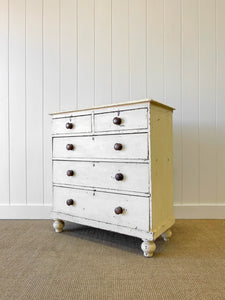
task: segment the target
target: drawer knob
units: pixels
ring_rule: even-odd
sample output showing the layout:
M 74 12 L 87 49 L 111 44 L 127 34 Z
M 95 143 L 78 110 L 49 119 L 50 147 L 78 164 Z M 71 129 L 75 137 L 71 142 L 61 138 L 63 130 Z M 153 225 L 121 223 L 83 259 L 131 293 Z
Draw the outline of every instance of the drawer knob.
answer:
M 115 143 L 114 147 L 115 151 L 116 149 L 117 151 L 122 149 L 122 144 L 118 143 Z
M 118 173 L 115 175 L 115 179 L 118 181 L 124 180 L 123 179 L 124 177 L 122 173 Z
M 117 214 L 118 215 L 123 213 L 123 211 L 122 207 L 116 207 L 114 211 L 116 215 Z
M 66 128 L 68 129 L 72 129 L 73 128 L 73 124 L 69 122 L 67 123 L 66 124 Z
M 122 118 L 116 117 L 113 118 L 113 123 L 116 125 L 120 125 L 122 120 L 120 119 Z
M 67 205 L 70 206 L 74 204 L 74 200 L 72 199 L 68 199 L 66 202 Z
M 66 147 L 67 150 L 73 150 L 74 148 L 73 144 L 67 144 Z
M 74 175 L 74 171 L 72 170 L 67 170 L 67 176 L 73 176 Z

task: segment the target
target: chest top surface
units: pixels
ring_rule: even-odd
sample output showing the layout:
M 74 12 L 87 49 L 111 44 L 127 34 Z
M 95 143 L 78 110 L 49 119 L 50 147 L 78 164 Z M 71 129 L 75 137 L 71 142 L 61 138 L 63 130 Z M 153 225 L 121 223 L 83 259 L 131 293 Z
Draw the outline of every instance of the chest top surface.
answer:
M 172 111 L 176 109 L 172 107 L 156 101 L 152 99 L 141 99 L 139 100 L 132 101 L 117 103 L 111 104 L 86 108 L 78 109 L 67 111 L 63 111 L 51 113 L 50 114 L 53 118 L 57 118 L 70 115 L 81 115 L 90 113 L 93 111 L 97 112 L 95 113 L 100 113 L 106 110 L 109 111 L 113 111 L 115 108 L 120 110 L 127 109 L 132 109 L 137 107 L 146 107 L 149 103 Z

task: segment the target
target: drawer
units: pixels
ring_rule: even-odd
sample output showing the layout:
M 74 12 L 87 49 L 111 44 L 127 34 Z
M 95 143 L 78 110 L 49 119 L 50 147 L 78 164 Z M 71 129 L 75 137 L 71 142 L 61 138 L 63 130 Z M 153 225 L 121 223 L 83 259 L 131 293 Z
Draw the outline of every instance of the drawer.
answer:
M 148 164 L 128 163 L 97 162 L 87 162 L 61 161 L 53 161 L 53 182 L 57 184 L 66 184 L 80 186 L 87 186 L 95 188 L 102 188 L 119 190 L 124 191 L 129 191 L 145 193 L 149 193 L 149 168 Z M 72 176 L 68 176 L 67 173 L 68 170 L 72 171 Z
M 149 198 L 145 197 L 130 196 L 99 192 L 95 192 L 84 190 L 74 189 L 59 187 L 54 187 L 53 192 L 54 197 L 53 206 L 53 210 L 57 212 L 65 213 L 70 215 L 88 219 L 96 220 L 102 222 L 124 226 L 131 228 L 148 231 L 149 229 Z M 114 211 L 116 207 L 122 207 L 122 214 L 117 215 Z M 73 200 L 73 204 L 69 206 L 65 203 L 68 199 Z
M 148 126 L 148 112 L 147 108 L 141 108 L 143 109 L 130 110 L 118 111 L 114 112 L 102 113 L 96 113 L 94 118 L 95 120 L 95 132 L 108 131 L 114 131 L 138 129 L 146 129 Z
M 91 115 L 85 115 L 83 116 L 71 117 L 65 118 L 61 118 L 53 119 L 52 124 L 52 133 L 55 134 L 63 134 L 82 133 L 86 133 L 91 132 L 92 126 L 91 127 L 92 122 L 91 119 Z
M 147 132 L 142 134 L 113 135 L 107 135 L 97 136 L 69 137 L 53 138 L 53 158 L 79 158 L 94 159 L 96 158 L 101 159 L 105 158 L 120 159 L 148 159 L 148 136 Z M 115 150 L 115 144 L 122 144 L 122 150 Z M 67 150 L 67 145 L 71 146 L 73 150 Z

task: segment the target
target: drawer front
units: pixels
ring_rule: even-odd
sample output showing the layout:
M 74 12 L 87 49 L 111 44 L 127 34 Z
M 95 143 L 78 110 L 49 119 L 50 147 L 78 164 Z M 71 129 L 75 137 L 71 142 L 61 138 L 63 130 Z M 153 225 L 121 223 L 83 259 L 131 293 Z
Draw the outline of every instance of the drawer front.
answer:
M 71 137 L 53 138 L 53 158 L 90 158 L 94 159 L 96 158 L 101 159 L 106 158 L 119 159 L 148 159 L 148 136 L 146 132 L 142 134 L 113 135 L 98 136 L 92 137 L 88 136 L 80 137 Z M 122 144 L 122 150 L 115 150 L 115 144 Z M 72 145 L 72 150 L 67 150 L 67 145 Z
M 102 188 L 145 193 L 149 193 L 149 168 L 148 164 L 125 163 L 97 162 L 85 162 L 63 161 L 53 161 L 53 182 L 57 184 L 66 184 L 80 186 L 87 186 L 95 188 Z M 66 175 L 68 170 L 72 171 L 72 174 L 69 173 L 70 176 Z
M 87 190 L 72 189 L 60 187 L 54 187 L 53 193 L 54 197 L 53 210 L 56 211 L 83 218 L 95 220 L 107 223 L 134 228 L 147 231 L 149 230 L 149 198 L 145 197 L 130 196 L 99 192 L 85 191 Z M 114 211 L 116 207 L 122 207 L 122 214 L 117 215 Z M 73 204 L 69 206 L 65 203 L 68 199 L 72 200 Z
M 107 131 L 114 131 L 138 129 L 146 129 L 148 126 L 148 113 L 147 108 L 143 108 L 141 109 L 131 110 L 116 112 L 103 113 L 95 114 L 95 130 L 96 132 Z
M 65 118 L 53 119 L 52 124 L 52 133 L 55 134 L 63 134 L 82 133 L 86 133 L 91 132 L 92 126 L 91 127 L 92 122 L 91 119 L 91 115 L 86 115 L 84 116 L 80 116 L 68 118 Z

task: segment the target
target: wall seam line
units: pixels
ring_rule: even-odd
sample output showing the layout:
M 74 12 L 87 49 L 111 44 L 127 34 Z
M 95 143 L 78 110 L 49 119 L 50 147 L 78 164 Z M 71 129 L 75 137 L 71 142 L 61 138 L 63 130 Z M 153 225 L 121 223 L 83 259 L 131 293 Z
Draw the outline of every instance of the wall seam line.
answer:
M 59 110 L 61 110 L 62 106 L 61 99 L 62 101 L 61 96 L 61 8 L 62 4 L 61 0 L 59 0 L 58 5 L 59 11 L 58 15 L 59 21 L 59 28 L 58 26 L 59 34 L 59 38 L 58 43 L 59 43 L 58 47 L 59 55 L 59 62 L 58 60 L 59 65 L 58 68 L 59 72 L 58 76 L 59 84 L 58 90 L 59 96 Z
M 146 20 L 145 24 L 146 28 L 146 37 L 145 35 L 146 43 L 146 50 L 145 48 L 146 52 L 145 54 L 146 58 L 146 66 L 145 70 L 146 74 L 145 73 L 146 77 L 146 89 L 145 94 L 147 99 L 148 97 L 148 0 L 145 1 L 146 11 L 146 15 L 145 13 Z
M 181 146 L 181 188 L 181 198 L 180 200 L 182 204 L 183 202 L 183 0 L 181 0 L 180 5 L 181 5 L 180 8 L 180 96 L 181 122 L 180 132 Z
M 113 12 L 112 7 L 112 0 L 111 1 L 111 105 L 113 102 L 113 96 L 112 87 L 113 83 L 112 76 L 112 59 L 113 55 L 112 46 L 112 10 Z
M 44 206 L 45 200 L 44 189 L 45 185 L 44 178 L 44 0 L 42 0 L 42 29 L 41 27 L 42 33 L 42 38 L 41 40 L 42 44 L 41 48 L 42 46 L 42 193 L 43 197 L 42 202 Z
M 76 49 L 77 50 L 76 57 L 77 64 L 76 68 L 77 66 L 76 75 L 76 102 L 76 108 L 78 108 L 78 84 L 79 68 L 78 53 L 79 49 L 78 44 L 79 41 L 78 36 L 78 0 L 76 0 L 76 26 L 77 24 L 76 33 L 77 37 L 76 35 L 77 42 Z
M 26 196 L 26 206 L 27 204 L 28 198 L 27 200 L 28 190 L 28 175 L 27 177 L 28 171 L 28 163 L 27 156 L 28 152 L 27 136 L 27 115 L 28 117 L 27 108 L 27 1 L 25 0 L 25 18 L 24 22 L 25 28 L 25 51 L 24 55 L 25 63 L 24 69 L 25 67 L 25 84 L 24 88 L 25 96 L 25 134 L 25 174 L 26 190 L 25 188 L 26 193 L 25 198 Z
M 217 59 L 217 0 L 215 0 L 215 21 L 214 26 L 215 26 L 214 30 L 215 38 L 215 75 L 215 83 L 214 81 L 215 87 L 215 127 L 216 135 L 215 133 L 216 140 L 217 142 L 218 138 L 218 118 L 217 111 L 218 107 L 217 96 L 217 74 L 218 70 Z M 218 150 L 217 143 L 215 143 L 216 147 L 216 203 L 220 202 L 218 200 Z
M 132 78 L 131 73 L 131 57 L 130 40 L 130 4 L 129 0 L 128 1 L 128 75 L 129 73 L 128 81 L 129 90 L 128 88 L 129 97 L 130 101 L 131 99 L 131 94 L 132 96 L 131 89 L 131 76 Z
M 198 186 L 199 190 L 198 203 L 199 205 L 201 202 L 201 198 L 200 200 L 201 194 L 200 183 L 201 179 L 200 164 L 200 152 L 201 148 L 200 141 L 200 95 L 201 97 L 200 92 L 200 0 L 198 0 L 198 169 L 199 175 L 198 173 L 199 180 L 198 178 L 199 182 Z
M 9 205 L 11 205 L 11 168 L 11 153 L 10 148 L 11 144 L 10 139 L 11 134 L 10 133 L 10 67 L 9 59 L 10 47 L 10 0 L 8 0 L 8 63 L 7 61 L 8 65 L 8 148 L 9 158 L 8 162 L 9 172 L 8 176 L 9 184 L 8 190 L 9 194 Z
M 96 88 L 95 86 L 96 82 L 95 77 L 96 79 L 96 51 L 95 46 L 96 48 L 95 41 L 96 37 L 95 28 L 95 0 L 94 0 L 93 7 L 93 52 L 94 50 L 93 57 L 94 57 L 93 62 L 93 70 L 94 68 L 93 73 L 93 106 L 95 106 L 96 99 L 94 98 L 96 98 L 95 91 L 96 93 Z
M 163 0 L 163 102 L 166 103 L 166 85 L 165 74 L 166 70 L 165 65 L 165 59 L 166 61 L 165 56 L 165 0 Z

